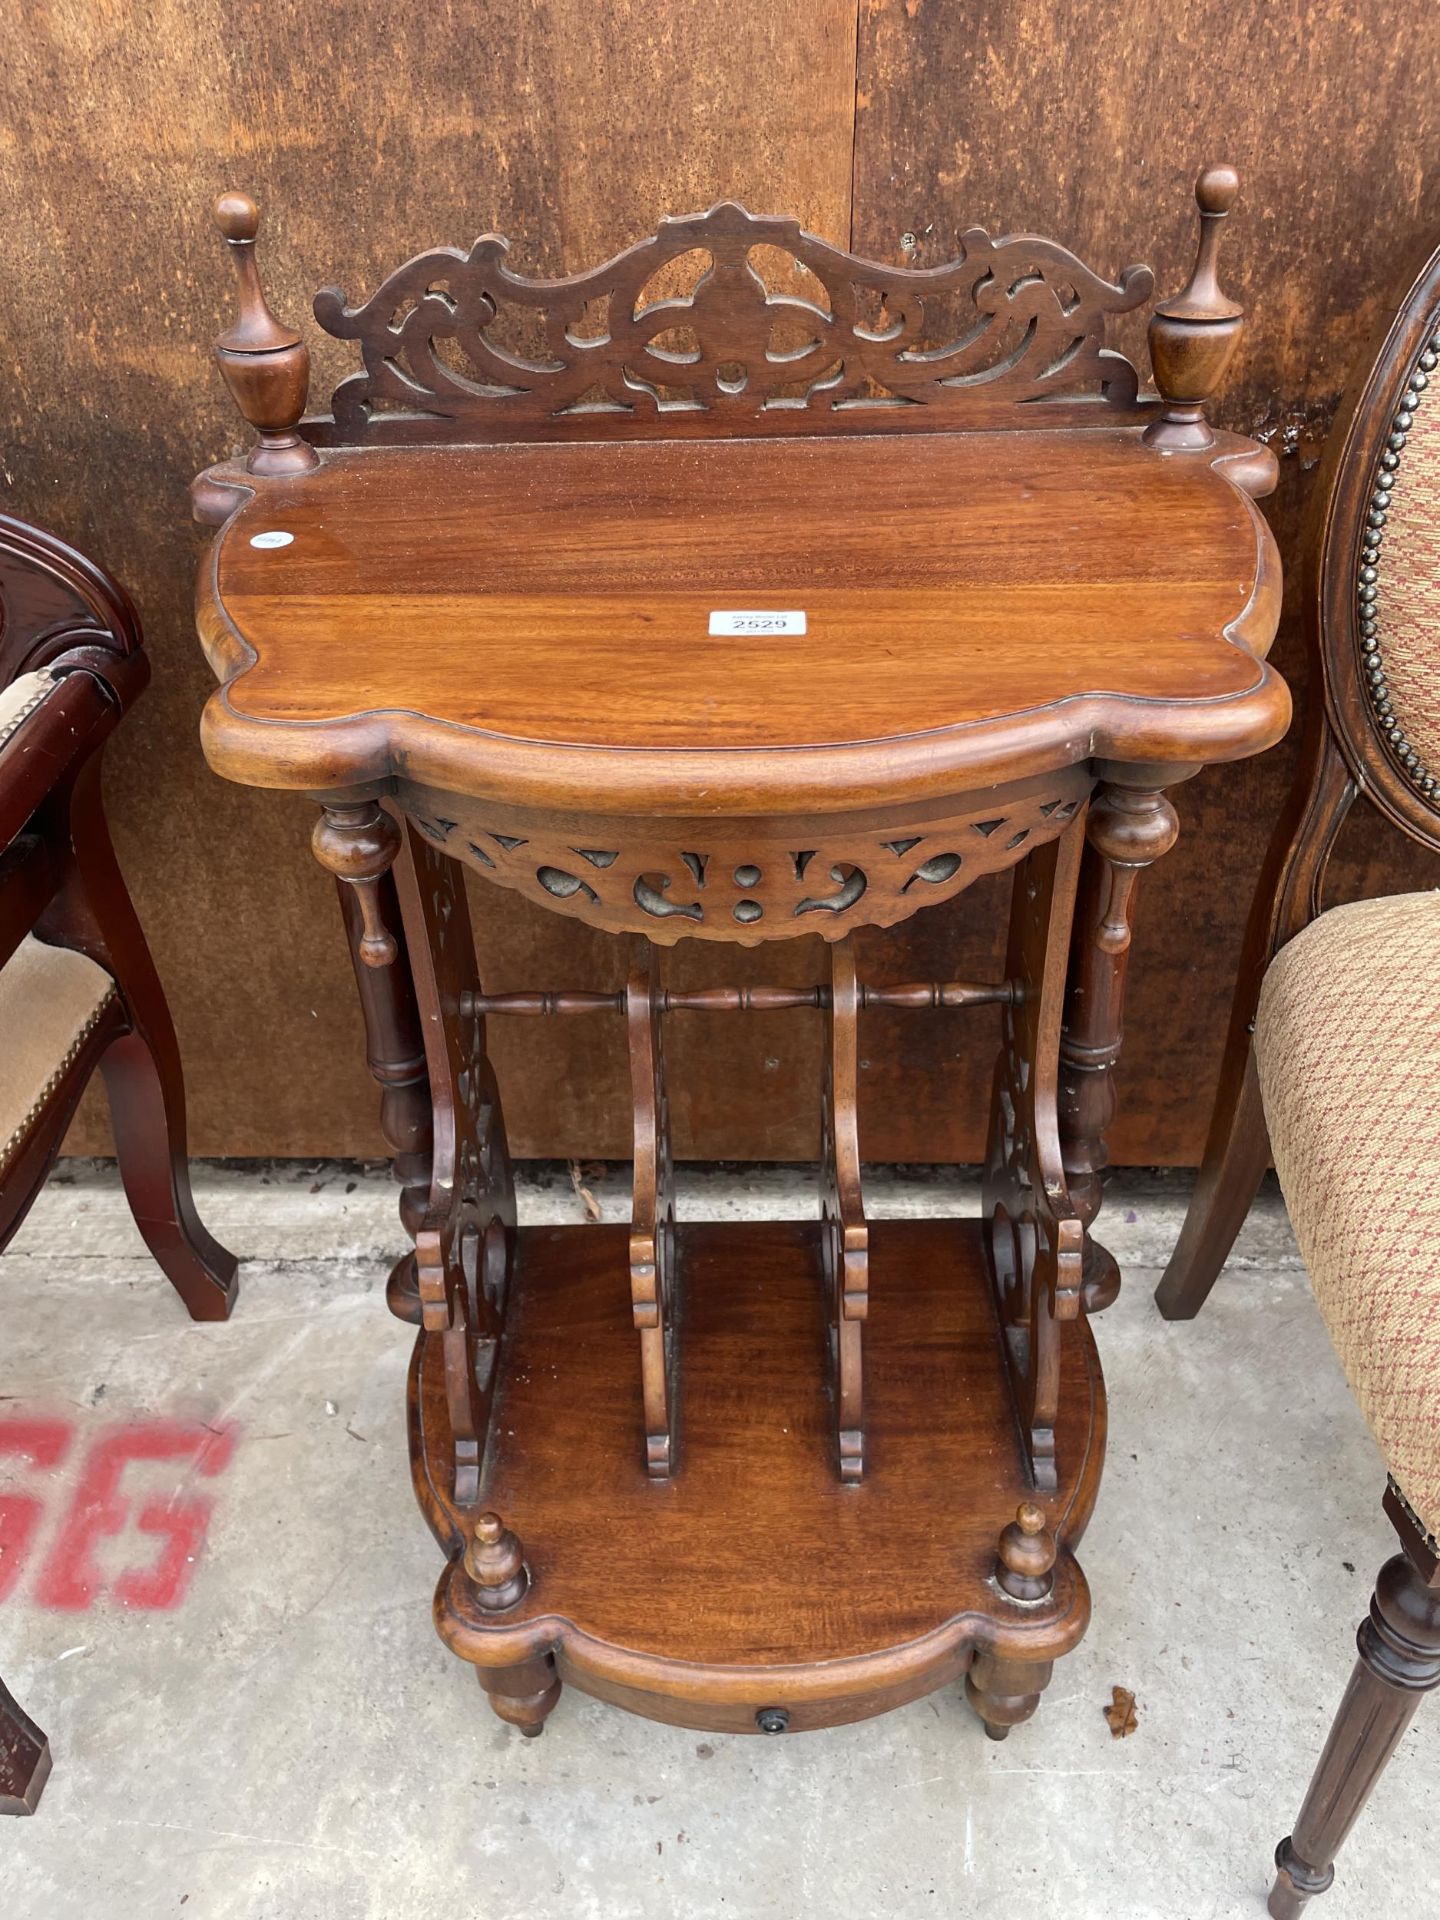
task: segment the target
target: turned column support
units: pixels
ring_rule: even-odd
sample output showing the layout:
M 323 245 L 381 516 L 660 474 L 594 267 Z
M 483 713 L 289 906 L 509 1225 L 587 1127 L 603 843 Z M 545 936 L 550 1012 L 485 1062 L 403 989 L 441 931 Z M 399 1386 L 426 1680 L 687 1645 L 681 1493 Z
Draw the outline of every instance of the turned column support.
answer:
M 356 804 L 324 806 L 312 833 L 312 846 L 316 859 L 346 885 L 354 889 L 363 929 L 356 950 L 358 959 L 369 968 L 387 967 L 397 958 L 397 942 L 382 912 L 379 881 L 390 872 L 401 845 L 400 827 L 374 800 Z
M 1440 1683 L 1440 1587 L 1427 1580 L 1405 1554 L 1397 1554 L 1381 1568 L 1368 1615 L 1357 1631 L 1358 1659 L 1293 1831 L 1276 1849 L 1276 1878 L 1267 1904 L 1272 1920 L 1297 1920 L 1310 1899 L 1327 1890 L 1334 1879 L 1334 1859 L 1425 1695 Z
M 433 1135 L 432 1103 L 418 1003 L 408 956 L 390 930 L 403 924 L 392 865 L 400 846 L 400 827 L 375 802 L 324 809 L 311 840 L 317 859 L 334 875 L 365 1024 L 368 1068 L 381 1088 L 380 1126 L 392 1156 L 392 1171 L 401 1188 L 400 1217 L 412 1244 L 392 1270 L 386 1289 L 389 1309 L 408 1324 L 420 1324 L 421 1314 L 413 1242 L 429 1200 Z
M 1086 1311 L 1096 1312 L 1111 1304 L 1119 1292 L 1119 1272 L 1112 1257 L 1090 1239 L 1090 1230 L 1102 1202 L 1102 1172 L 1109 1161 L 1104 1138 L 1115 1111 L 1114 1070 L 1121 1051 L 1124 989 L 1132 935 L 1135 887 L 1141 871 L 1170 850 L 1178 835 L 1178 816 L 1156 778 L 1163 773 L 1167 784 L 1191 774 L 1193 768 L 1108 769 L 1091 802 L 1073 925 L 1061 1037 L 1058 1112 L 1061 1152 L 1070 1198 L 1086 1233 L 1082 1295 Z

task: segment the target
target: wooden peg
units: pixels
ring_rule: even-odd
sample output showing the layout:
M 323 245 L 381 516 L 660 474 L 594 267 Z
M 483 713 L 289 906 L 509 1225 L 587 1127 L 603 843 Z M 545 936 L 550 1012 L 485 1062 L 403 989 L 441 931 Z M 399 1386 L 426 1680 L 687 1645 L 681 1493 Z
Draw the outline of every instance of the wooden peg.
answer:
M 1201 171 L 1194 189 L 1201 219 L 1198 251 L 1190 279 L 1183 292 L 1159 304 L 1149 324 L 1148 338 L 1156 387 L 1166 404 L 1164 413 L 1145 430 L 1144 439 L 1149 446 L 1172 450 L 1201 450 L 1214 444 L 1214 434 L 1203 409 L 1220 385 L 1243 329 L 1243 309 L 1221 292 L 1216 275 L 1220 229 L 1239 192 L 1239 176 L 1230 165 L 1213 165 Z
M 996 1574 L 997 1583 L 1011 1598 L 1028 1601 L 1042 1599 L 1049 1594 L 1053 1585 L 1053 1570 L 1057 1555 L 1057 1543 L 1047 1526 L 1044 1511 L 1036 1503 L 1027 1501 L 1019 1506 L 1015 1519 L 1002 1530 L 999 1543 Z
M 317 452 L 296 432 L 308 398 L 309 354 L 298 332 L 280 322 L 268 307 L 254 255 L 260 214 L 253 200 L 239 192 L 228 192 L 214 203 L 214 219 L 236 265 L 239 317 L 216 341 L 215 354 L 237 408 L 260 436 L 246 463 L 248 471 L 269 476 L 304 472 L 318 465 Z
M 525 1565 L 520 1541 L 495 1512 L 487 1511 L 477 1518 L 473 1534 L 464 1552 L 464 1568 L 472 1584 L 475 1604 L 485 1612 L 504 1612 L 516 1605 L 528 1589 L 530 1577 Z

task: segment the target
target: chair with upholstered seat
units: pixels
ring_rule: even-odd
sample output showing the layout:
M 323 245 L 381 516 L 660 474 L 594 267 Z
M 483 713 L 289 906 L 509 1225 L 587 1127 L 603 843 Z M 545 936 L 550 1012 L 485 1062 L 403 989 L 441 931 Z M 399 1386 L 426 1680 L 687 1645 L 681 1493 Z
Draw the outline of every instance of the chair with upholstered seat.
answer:
M 1334 1857 L 1425 1692 L 1440 1682 L 1440 939 L 1440 893 L 1425 891 L 1320 911 L 1327 862 L 1340 826 L 1358 792 L 1414 840 L 1440 849 L 1440 285 L 1440 250 L 1384 319 L 1376 345 L 1345 399 L 1329 439 L 1305 561 L 1305 614 L 1315 668 L 1301 772 L 1267 856 L 1250 919 L 1215 1111 L 1194 1198 L 1157 1298 L 1167 1318 L 1190 1318 L 1206 1299 L 1272 1156 L 1323 1318 L 1388 1469 L 1385 1505 L 1403 1549 L 1383 1567 L 1359 1640 L 1359 1659 L 1292 1836 L 1280 1844 L 1270 1913 L 1288 1920 L 1332 1881 Z
M 165 998 L 110 843 L 100 793 L 101 748 L 150 675 L 134 610 L 118 584 L 55 537 L 0 514 L 0 1036 L 0 1249 L 14 1234 L 43 1184 L 86 1084 L 98 1066 L 106 1084 L 121 1175 L 139 1230 L 195 1320 L 226 1319 L 235 1297 L 236 1260 L 207 1234 L 194 1209 L 186 1153 L 183 1085 L 176 1041 Z M 0 1812 L 32 1812 L 50 1766 L 45 1738 L 0 1684 Z

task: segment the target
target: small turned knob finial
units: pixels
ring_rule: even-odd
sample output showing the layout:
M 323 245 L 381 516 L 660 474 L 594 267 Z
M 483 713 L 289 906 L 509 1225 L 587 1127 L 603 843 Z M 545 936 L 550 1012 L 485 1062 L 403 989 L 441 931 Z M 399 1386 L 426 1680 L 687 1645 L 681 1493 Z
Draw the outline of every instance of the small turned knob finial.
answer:
M 487 1511 L 477 1518 L 472 1536 L 465 1550 L 463 1564 L 472 1585 L 475 1604 L 485 1611 L 496 1612 L 505 1611 L 517 1604 L 528 1588 L 529 1578 L 519 1540 L 496 1513 Z
M 214 203 L 213 214 L 218 229 L 227 241 L 235 244 L 255 241 L 258 232 L 259 212 L 255 201 L 242 192 L 231 190 L 220 195 Z
M 240 412 L 258 432 L 260 443 L 247 458 L 248 471 L 271 475 L 304 472 L 318 465 L 318 456 L 296 431 L 308 398 L 309 354 L 298 332 L 279 321 L 267 303 L 254 254 L 260 216 L 254 200 L 235 190 L 218 197 L 212 213 L 236 268 L 238 319 L 216 339 L 216 357 Z
M 1238 171 L 1227 163 L 1214 163 L 1202 169 L 1196 181 L 1195 196 L 1201 212 L 1207 214 L 1224 215 L 1230 211 L 1238 195 L 1240 183 Z
M 996 1579 L 1002 1590 L 1017 1600 L 1036 1600 L 1047 1596 L 1053 1586 L 1053 1570 L 1057 1555 L 1057 1544 L 1047 1525 L 1044 1510 L 1037 1504 L 1027 1500 L 1018 1507 L 1015 1519 L 1002 1530 L 998 1549 Z
M 1166 404 L 1164 413 L 1146 429 L 1144 440 L 1151 446 L 1175 450 L 1204 450 L 1215 442 L 1203 407 L 1218 389 L 1238 343 L 1243 326 L 1243 309 L 1221 291 L 1216 273 L 1220 228 L 1239 192 L 1239 173 L 1227 164 L 1204 167 L 1196 181 L 1195 196 L 1201 219 L 1195 266 L 1183 291 L 1157 305 L 1149 327 L 1149 343 L 1156 386 Z

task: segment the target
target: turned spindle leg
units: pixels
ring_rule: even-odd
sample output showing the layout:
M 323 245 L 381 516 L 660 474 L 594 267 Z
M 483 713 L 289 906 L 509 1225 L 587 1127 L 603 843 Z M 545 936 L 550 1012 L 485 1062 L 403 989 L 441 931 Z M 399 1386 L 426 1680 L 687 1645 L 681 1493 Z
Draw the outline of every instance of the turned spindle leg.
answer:
M 400 1215 L 412 1247 L 394 1266 L 387 1285 L 387 1303 L 400 1320 L 419 1325 L 421 1314 L 413 1242 L 428 1202 L 431 1175 L 432 1109 L 419 1012 L 408 953 L 397 935 L 402 919 L 392 868 L 401 843 L 398 825 L 373 802 L 363 806 L 325 809 L 311 840 L 317 858 L 335 877 L 365 1024 L 369 1070 L 381 1087 L 380 1125 L 392 1153 L 393 1174 L 401 1186 Z
M 1386 1563 L 1379 1576 L 1368 1616 L 1357 1635 L 1359 1657 L 1291 1836 L 1282 1841 L 1276 1851 L 1277 1875 L 1267 1904 L 1273 1920 L 1296 1920 L 1310 1899 L 1327 1890 L 1333 1879 L 1333 1861 L 1415 1713 L 1424 1694 L 1440 1684 L 1440 1590 L 1426 1583 L 1410 1560 L 1401 1553 Z
M 1178 818 L 1164 792 L 1106 781 L 1098 788 L 1087 818 L 1085 850 L 1073 925 L 1060 1049 L 1059 1126 L 1061 1153 L 1071 1201 L 1086 1230 L 1082 1303 L 1092 1314 L 1113 1303 L 1121 1282 L 1114 1258 L 1089 1237 L 1102 1200 L 1102 1172 L 1108 1161 L 1104 1137 L 1115 1111 L 1114 1070 L 1121 1050 L 1123 999 L 1131 936 L 1135 885 L 1141 871 L 1170 849 L 1178 834 Z
M 488 1614 L 501 1614 L 516 1606 L 529 1588 L 530 1578 L 519 1539 L 497 1514 L 490 1512 L 480 1514 L 462 1560 L 475 1607 Z M 532 1739 L 540 1734 L 563 1689 L 551 1654 L 541 1653 L 508 1667 L 477 1669 L 480 1684 L 497 1716 Z
M 1032 1717 L 1053 1671 L 1053 1662 L 1031 1662 L 1003 1659 L 983 1650 L 976 1655 L 965 1681 L 966 1698 L 983 1722 L 989 1738 L 999 1741 L 1007 1737 L 1011 1727 Z M 1018 1507 L 1016 1518 L 1001 1531 L 994 1573 L 998 1587 L 1012 1599 L 1029 1604 L 1047 1598 L 1052 1589 L 1058 1548 L 1041 1506 L 1027 1500 Z

